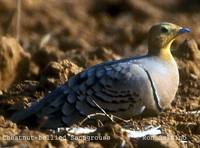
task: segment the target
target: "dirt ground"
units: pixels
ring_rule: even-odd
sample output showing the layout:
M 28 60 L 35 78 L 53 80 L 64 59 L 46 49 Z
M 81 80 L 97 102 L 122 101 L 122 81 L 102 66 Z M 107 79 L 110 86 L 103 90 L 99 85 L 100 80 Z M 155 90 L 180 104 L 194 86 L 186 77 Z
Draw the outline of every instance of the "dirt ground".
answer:
M 121 147 L 123 142 L 123 147 L 200 147 L 200 107 L 200 26 L 200 2 L 197 0 L 153 0 L 150 2 L 146 0 L 45 0 L 22 0 L 21 12 L 20 39 L 18 44 L 15 38 L 17 30 L 16 27 L 17 18 L 16 11 L 16 2 L 12 0 L 1 0 L 0 3 L 0 103 L 0 147 L 67 147 Z M 192 32 L 177 39 L 173 44 L 172 52 L 179 66 L 180 78 L 180 83 L 178 92 L 171 108 L 155 117 L 140 117 L 134 118 L 128 123 L 121 122 L 105 125 L 99 128 L 95 134 L 109 135 L 112 138 L 108 141 L 88 140 L 71 140 L 69 136 L 63 140 L 55 140 L 56 136 L 67 135 L 66 131 L 57 133 L 51 131 L 20 124 L 13 123 L 8 119 L 12 114 L 17 111 L 27 107 L 29 103 L 41 99 L 49 91 L 54 89 L 57 85 L 61 84 L 70 77 L 88 67 L 104 61 L 145 54 L 147 50 L 146 45 L 146 39 L 149 28 L 154 24 L 162 21 L 166 21 L 190 28 Z M 163 140 L 158 135 L 145 141 L 145 138 L 129 138 L 126 133 L 121 131 L 121 127 L 127 127 L 134 130 L 141 130 L 150 125 L 157 126 L 161 126 Z M 14 140 L 10 139 L 4 140 L 5 136 L 10 137 L 15 135 L 26 136 L 44 136 L 51 135 L 54 140 L 49 139 L 39 140 Z M 187 140 L 184 144 L 180 140 Z

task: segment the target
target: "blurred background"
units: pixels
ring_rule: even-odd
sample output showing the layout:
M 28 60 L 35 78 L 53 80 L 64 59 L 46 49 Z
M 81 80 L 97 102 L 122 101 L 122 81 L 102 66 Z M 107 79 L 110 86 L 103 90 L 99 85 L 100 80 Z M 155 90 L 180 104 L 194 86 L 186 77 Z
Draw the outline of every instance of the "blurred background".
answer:
M 159 22 L 166 21 L 188 27 L 192 30 L 191 34 L 196 40 L 199 45 L 200 39 L 198 36 L 200 35 L 200 13 L 199 15 L 200 7 L 200 2 L 197 0 L 150 0 L 152 1 L 144 0 L 45 0 L 22 0 L 21 10 L 20 41 L 24 49 L 32 52 L 38 48 L 44 38 L 48 40 L 45 44 L 54 47 L 63 52 L 68 52 L 72 50 L 76 50 L 76 52 L 85 52 L 104 47 L 110 49 L 116 53 L 125 56 L 130 56 L 135 53 L 145 52 L 145 48 L 140 45 L 145 45 L 145 41 L 149 28 L 154 24 Z M 17 1 L 9 0 L 0 0 L 0 35 L 7 35 L 16 36 L 16 11 Z M 140 50 L 139 52 L 134 50 L 136 49 Z M 81 63 L 82 66 L 87 66 L 82 63 Z

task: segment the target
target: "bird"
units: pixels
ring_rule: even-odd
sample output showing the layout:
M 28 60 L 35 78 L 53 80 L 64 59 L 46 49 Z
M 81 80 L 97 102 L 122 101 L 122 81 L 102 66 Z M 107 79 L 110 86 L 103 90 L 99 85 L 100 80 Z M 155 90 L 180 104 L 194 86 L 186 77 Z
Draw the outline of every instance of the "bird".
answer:
M 162 22 L 152 26 L 149 31 L 148 36 L 148 51 L 146 55 L 121 59 L 117 60 L 104 62 L 88 68 L 72 77 L 62 85 L 59 86 L 39 101 L 34 103 L 26 110 L 12 114 L 11 120 L 15 122 L 20 122 L 34 115 L 36 120 L 40 121 L 47 116 L 45 124 L 41 127 L 46 128 L 50 128 L 67 127 L 80 122 L 89 115 L 102 112 L 102 110 L 108 113 L 125 119 L 129 119 L 134 116 L 142 114 L 144 111 L 158 114 L 160 112 L 169 107 L 175 96 L 178 89 L 179 81 L 179 76 L 178 67 L 175 60 L 172 55 L 170 50 L 172 42 L 174 41 L 176 37 L 190 31 L 188 28 L 181 27 L 172 23 L 166 22 Z

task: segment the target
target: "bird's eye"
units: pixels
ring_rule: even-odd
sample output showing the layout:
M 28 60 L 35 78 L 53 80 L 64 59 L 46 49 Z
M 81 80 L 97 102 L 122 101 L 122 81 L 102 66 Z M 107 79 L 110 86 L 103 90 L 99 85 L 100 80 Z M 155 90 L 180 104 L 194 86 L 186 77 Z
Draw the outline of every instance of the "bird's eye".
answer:
M 169 31 L 167 28 L 163 27 L 161 27 L 161 32 L 164 33 L 168 33 Z

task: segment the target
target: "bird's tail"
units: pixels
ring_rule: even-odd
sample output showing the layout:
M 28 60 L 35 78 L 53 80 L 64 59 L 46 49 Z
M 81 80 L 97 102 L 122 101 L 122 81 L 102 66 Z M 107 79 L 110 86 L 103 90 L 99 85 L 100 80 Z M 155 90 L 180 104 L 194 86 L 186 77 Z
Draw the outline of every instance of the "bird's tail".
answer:
M 44 103 L 44 101 L 42 100 L 39 102 L 35 102 L 31 104 L 30 108 L 26 109 L 25 109 L 18 111 L 11 116 L 10 119 L 11 121 L 16 122 L 20 122 L 24 120 L 35 113 L 39 110 L 40 110 Z
M 63 93 L 63 89 L 64 89 L 67 87 L 63 85 L 63 86 L 58 87 L 53 91 L 46 96 L 38 102 L 33 102 L 29 108 L 27 109 L 22 110 L 15 113 L 11 116 L 10 120 L 14 121 L 15 122 L 20 122 L 24 120 L 34 114 L 38 113 L 44 106 L 48 106 L 48 104 L 52 102 L 54 99 L 58 98 L 59 95 Z

